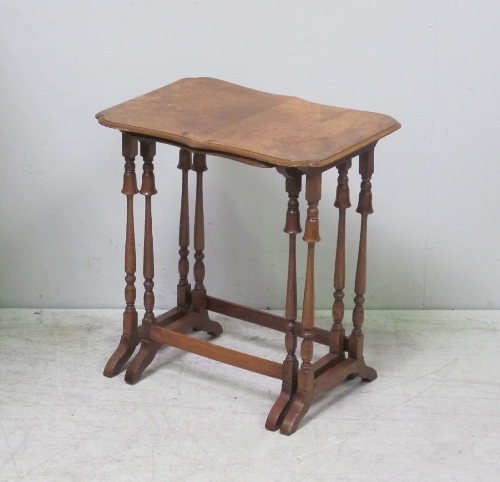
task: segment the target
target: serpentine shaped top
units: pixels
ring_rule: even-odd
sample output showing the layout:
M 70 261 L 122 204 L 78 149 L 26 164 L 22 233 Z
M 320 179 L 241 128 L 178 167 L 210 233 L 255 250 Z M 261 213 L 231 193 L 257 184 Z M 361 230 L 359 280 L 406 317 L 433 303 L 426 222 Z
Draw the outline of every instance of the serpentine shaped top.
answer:
M 185 78 L 161 88 L 105 110 L 95 115 L 100 124 L 123 131 L 152 137 L 162 141 L 241 160 L 256 160 L 268 166 L 326 168 L 374 143 L 383 137 L 400 128 L 400 124 L 394 119 L 383 114 L 324 105 L 293 97 L 267 93 L 212 78 Z

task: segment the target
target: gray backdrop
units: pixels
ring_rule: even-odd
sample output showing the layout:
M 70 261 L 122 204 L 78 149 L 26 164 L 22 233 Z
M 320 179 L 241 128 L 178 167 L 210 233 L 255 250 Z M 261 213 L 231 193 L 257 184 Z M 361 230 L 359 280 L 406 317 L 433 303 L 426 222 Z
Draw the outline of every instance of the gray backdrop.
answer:
M 372 0 L 330 1 L 150 1 L 2 0 L 0 7 L 0 98 L 0 307 L 76 307 L 115 308 L 123 307 L 123 254 L 126 198 L 120 194 L 123 165 L 118 132 L 99 126 L 93 115 L 100 110 L 187 76 L 212 76 L 261 90 L 297 96 L 316 102 L 387 113 L 402 123 L 402 129 L 378 143 L 373 184 L 375 214 L 369 217 L 369 232 L 367 308 L 500 308 L 499 200 L 499 138 L 500 3 L 493 1 L 424 0 L 420 2 Z M 207 271 L 206 285 L 211 294 L 260 308 L 282 309 L 285 298 L 287 236 L 283 232 L 287 198 L 280 174 L 210 157 L 206 175 Z M 160 145 L 156 165 L 158 195 L 153 198 L 156 262 L 155 290 L 158 308 L 174 304 L 177 279 L 177 231 L 180 191 L 176 149 Z M 326 174 L 320 212 L 322 240 L 317 253 L 317 308 L 331 307 L 336 214 L 333 204 L 336 172 Z M 353 207 L 348 215 L 348 254 L 347 305 L 351 307 L 359 218 Z M 141 253 L 142 200 L 137 197 L 138 248 Z M 350 176 L 354 202 L 359 185 L 356 162 Z M 299 251 L 299 284 L 303 284 L 305 253 L 303 245 Z

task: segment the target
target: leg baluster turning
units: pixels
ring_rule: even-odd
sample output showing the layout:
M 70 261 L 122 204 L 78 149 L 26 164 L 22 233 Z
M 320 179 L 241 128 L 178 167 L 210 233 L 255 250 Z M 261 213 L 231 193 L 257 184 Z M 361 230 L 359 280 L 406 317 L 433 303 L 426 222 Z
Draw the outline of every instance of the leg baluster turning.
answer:
M 335 205 L 339 210 L 338 232 L 337 241 L 334 278 L 334 302 L 332 307 L 333 325 L 330 334 L 330 353 L 340 355 L 344 353 L 344 349 L 345 331 L 342 323 L 344 315 L 344 304 L 343 300 L 344 296 L 345 278 L 345 229 L 346 209 L 351 206 L 349 197 L 348 176 L 348 171 L 352 163 L 350 159 L 337 167 L 339 174 Z
M 302 362 L 298 375 L 297 391 L 292 405 L 285 417 L 281 426 L 281 433 L 287 435 L 294 433 L 303 417 L 307 413 L 313 398 L 314 372 L 312 366 L 314 327 L 314 311 L 315 307 L 314 292 L 314 263 L 315 243 L 320 242 L 319 230 L 318 207 L 321 196 L 321 173 L 306 174 L 306 191 L 305 195 L 308 205 L 306 224 L 303 240 L 308 243 L 307 265 L 304 294 L 302 324 L 303 330 L 303 340 L 301 346 L 301 354 Z
M 359 156 L 359 169 L 362 179 L 357 212 L 361 214 L 361 224 L 360 239 L 355 284 L 355 306 L 353 312 L 353 329 L 349 338 L 348 349 L 349 358 L 363 361 L 363 338 L 362 327 L 364 319 L 364 296 L 366 289 L 366 260 L 367 238 L 367 219 L 369 214 L 373 213 L 371 185 L 371 177 L 374 171 L 374 152 L 373 148 Z M 358 371 L 358 375 L 365 381 L 372 381 L 378 376 L 374 369 L 367 366 L 362 361 L 362 368 Z
M 145 291 L 144 298 L 145 315 L 142 321 L 143 333 L 143 337 L 140 350 L 129 366 L 124 379 L 129 383 L 134 383 L 138 381 L 145 369 L 153 360 L 160 345 L 159 343 L 151 341 L 150 336 L 150 326 L 155 323 L 155 316 L 153 311 L 155 299 L 153 290 L 154 284 L 154 260 L 151 205 L 151 199 L 152 195 L 156 194 L 153 160 L 156 147 L 154 142 L 141 141 L 141 154 L 144 160 L 144 168 L 140 193 L 145 196 L 145 224 L 143 274 L 145 279 L 144 284 Z
M 123 333 L 118 347 L 108 361 L 104 370 L 104 375 L 108 377 L 112 377 L 118 374 L 124 365 L 132 355 L 136 347 L 140 340 L 138 329 L 138 315 L 135 306 L 136 292 L 135 283 L 136 259 L 133 204 L 133 196 L 138 192 L 136 179 L 135 166 L 135 158 L 137 154 L 137 139 L 128 134 L 124 133 L 122 137 L 122 149 L 125 160 L 125 169 L 122 192 L 127 198 L 127 218 L 125 252 L 125 269 L 126 275 L 125 279 L 126 283 L 125 292 L 126 307 L 123 316 Z
M 206 159 L 206 154 L 195 153 L 193 157 L 193 170 L 197 173 L 196 186 L 196 193 L 195 216 L 194 237 L 195 261 L 193 269 L 195 284 L 192 294 L 193 311 L 199 314 L 199 321 L 195 327 L 197 329 L 202 330 L 214 336 L 220 335 L 223 331 L 221 325 L 209 318 L 207 309 L 206 292 L 204 284 L 205 273 L 204 256 L 205 241 L 204 228 L 203 189 L 203 172 L 207 170 Z
M 287 288 L 285 317 L 288 321 L 285 339 L 285 344 L 287 351 L 287 355 L 283 363 L 283 376 L 282 391 L 271 410 L 266 421 L 266 429 L 274 431 L 279 429 L 293 401 L 297 387 L 297 380 L 298 362 L 295 352 L 297 345 L 297 337 L 295 331 L 295 322 L 297 315 L 297 290 L 296 267 L 296 235 L 301 232 L 298 196 L 300 192 L 302 175 L 299 171 L 291 170 L 282 171 L 286 178 L 286 190 L 289 196 L 288 207 L 284 232 L 289 233 L 289 255 Z
M 188 281 L 189 267 L 189 262 L 188 258 L 189 252 L 189 207 L 188 184 L 188 175 L 192 165 L 190 152 L 184 149 L 180 149 L 178 167 L 182 172 L 182 184 L 181 205 L 179 231 L 179 254 L 180 258 L 178 263 L 179 281 L 177 288 L 177 307 L 189 309 L 191 305 L 191 286 Z

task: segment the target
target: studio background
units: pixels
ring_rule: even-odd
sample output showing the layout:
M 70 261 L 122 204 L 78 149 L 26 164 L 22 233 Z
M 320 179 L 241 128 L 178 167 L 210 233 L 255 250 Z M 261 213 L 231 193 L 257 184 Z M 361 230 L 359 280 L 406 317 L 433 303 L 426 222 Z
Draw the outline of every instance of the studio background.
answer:
M 373 180 L 374 214 L 369 217 L 366 309 L 500 309 L 499 151 L 500 4 L 494 1 L 424 0 L 420 2 L 375 0 L 330 1 L 194 1 L 0 0 L 0 307 L 63 308 L 123 308 L 126 197 L 120 194 L 123 169 L 120 133 L 97 124 L 95 113 L 184 77 L 210 76 L 268 92 L 297 96 L 314 102 L 385 113 L 400 121 L 403 129 L 378 142 Z M 211 156 L 205 176 L 206 286 L 211 295 L 259 308 L 282 309 L 285 301 L 288 237 L 283 231 L 287 201 L 283 177 L 275 171 L 259 169 Z M 159 144 L 155 166 L 158 193 L 153 199 L 156 307 L 165 309 L 175 304 L 178 254 L 178 218 L 180 206 L 180 172 L 177 168 L 177 149 Z M 316 301 L 318 309 L 331 308 L 337 215 L 334 204 L 336 169 L 325 174 L 320 216 L 322 242 L 317 246 Z M 348 211 L 348 236 L 346 305 L 351 308 L 360 219 L 355 211 L 359 182 L 356 159 L 350 172 L 352 208 Z M 136 196 L 136 235 L 138 247 L 138 307 L 141 303 L 143 200 Z M 303 284 L 306 243 L 300 242 L 299 259 L 299 290 Z M 305 220 L 306 203 L 301 195 L 301 213 Z

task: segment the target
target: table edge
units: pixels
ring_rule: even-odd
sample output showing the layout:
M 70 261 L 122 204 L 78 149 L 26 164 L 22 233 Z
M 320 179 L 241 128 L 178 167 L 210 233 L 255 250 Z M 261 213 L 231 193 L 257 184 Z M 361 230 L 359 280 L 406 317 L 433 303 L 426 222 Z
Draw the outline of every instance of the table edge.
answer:
M 394 123 L 376 134 L 329 157 L 318 161 L 294 161 L 272 157 L 267 155 L 233 147 L 216 144 L 208 142 L 198 142 L 179 135 L 132 126 L 107 120 L 101 111 L 95 116 L 99 123 L 104 126 L 132 134 L 150 136 L 175 145 L 179 144 L 194 149 L 212 151 L 244 158 L 257 161 L 269 165 L 269 167 L 278 166 L 292 168 L 323 168 L 349 156 L 376 142 L 382 138 L 401 128 L 401 124 L 393 118 Z M 240 162 L 245 162 L 238 159 L 234 159 Z

